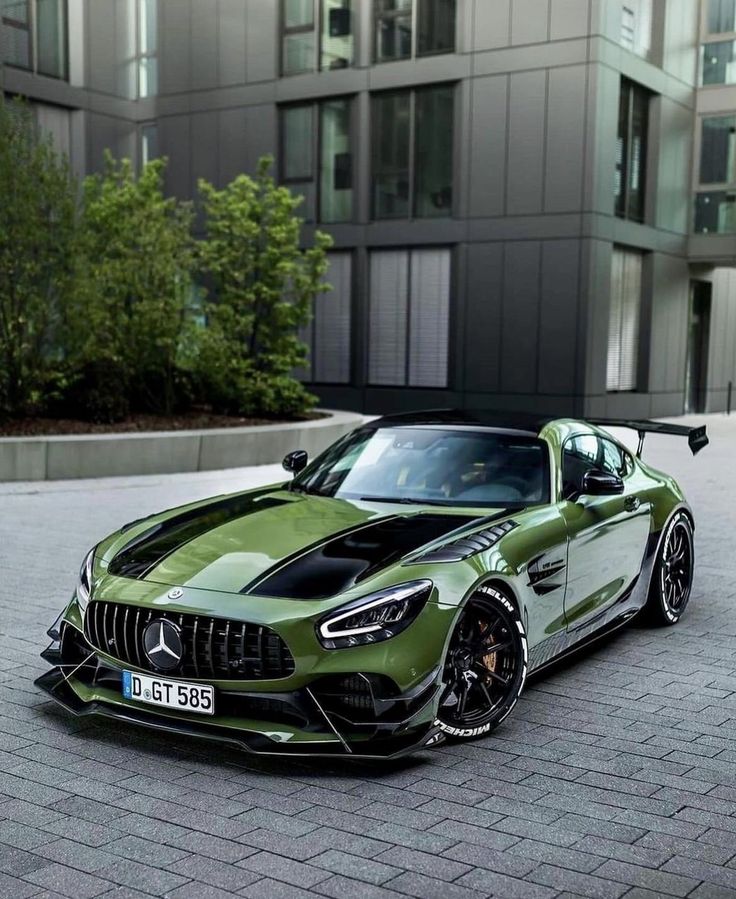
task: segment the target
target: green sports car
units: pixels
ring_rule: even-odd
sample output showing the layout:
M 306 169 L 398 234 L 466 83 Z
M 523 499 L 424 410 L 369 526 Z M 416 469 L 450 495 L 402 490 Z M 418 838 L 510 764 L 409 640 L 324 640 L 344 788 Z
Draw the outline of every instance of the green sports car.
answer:
M 688 603 L 693 573 L 693 516 L 675 480 L 640 461 L 642 440 L 648 431 L 687 436 L 693 454 L 708 443 L 704 429 L 642 421 L 585 421 L 526 415 L 492 415 L 442 411 L 383 417 L 345 436 L 310 464 L 304 451 L 289 453 L 283 465 L 296 476 L 286 483 L 198 502 L 127 524 L 93 548 L 84 561 L 73 598 L 48 632 L 53 642 L 41 655 L 54 666 L 35 683 L 75 715 L 96 714 L 168 731 L 225 740 L 256 753 L 336 755 L 389 758 L 450 739 L 473 739 L 495 728 L 512 710 L 529 675 L 642 611 L 654 623 L 675 625 Z M 639 432 L 639 451 L 634 455 L 599 425 L 632 427 Z

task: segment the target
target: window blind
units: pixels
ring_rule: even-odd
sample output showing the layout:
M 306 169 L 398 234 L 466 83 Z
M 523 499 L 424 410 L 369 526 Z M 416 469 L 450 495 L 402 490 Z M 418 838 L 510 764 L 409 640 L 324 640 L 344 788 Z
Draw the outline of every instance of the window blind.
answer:
M 411 263 L 409 384 L 413 386 L 445 387 L 447 382 L 449 311 L 450 273 L 450 249 L 427 249 L 414 251 L 411 255 Z
M 607 366 L 607 391 L 631 391 L 637 389 L 637 378 L 643 259 L 643 252 L 615 247 L 612 253 L 609 330 Z
M 350 364 L 352 256 L 351 252 L 336 252 L 327 254 L 329 265 L 325 280 L 332 286 L 332 290 L 317 297 L 315 303 L 315 312 L 313 325 L 314 333 L 312 359 L 312 374 L 314 382 L 325 383 L 347 383 L 350 379 Z
M 415 250 L 376 251 L 371 254 L 370 273 L 369 382 L 375 385 L 442 387 L 447 385 L 451 252 L 448 247 Z
M 406 383 L 406 370 L 409 255 L 407 251 L 374 251 L 370 258 L 369 383 L 377 385 L 401 385 Z

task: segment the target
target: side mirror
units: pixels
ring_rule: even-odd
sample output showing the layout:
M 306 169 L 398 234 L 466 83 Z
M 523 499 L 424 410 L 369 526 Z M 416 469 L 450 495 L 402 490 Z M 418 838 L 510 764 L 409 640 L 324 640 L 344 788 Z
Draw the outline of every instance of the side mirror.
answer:
M 617 495 L 623 493 L 624 489 L 624 484 L 622 479 L 618 475 L 603 471 L 591 469 L 583 475 L 581 490 L 582 495 L 598 496 Z
M 283 459 L 282 466 L 285 470 L 295 475 L 299 474 L 306 466 L 308 461 L 308 452 L 301 450 L 296 450 L 287 454 Z

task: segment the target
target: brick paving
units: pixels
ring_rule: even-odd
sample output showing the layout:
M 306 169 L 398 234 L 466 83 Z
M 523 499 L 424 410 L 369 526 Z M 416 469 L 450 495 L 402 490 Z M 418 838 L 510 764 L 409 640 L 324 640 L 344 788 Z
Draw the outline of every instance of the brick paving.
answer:
M 581 896 L 608 899 L 666 896 L 718 899 L 736 895 L 736 559 L 732 534 L 736 525 L 736 420 L 714 415 L 709 422 L 714 444 L 693 461 L 680 440 L 650 437 L 645 457 L 681 478 L 695 508 L 699 557 L 693 599 L 680 625 L 665 631 L 634 626 L 531 684 L 510 720 L 493 736 L 469 745 L 448 745 L 397 764 L 384 766 L 252 759 L 228 749 L 90 720 L 73 720 L 44 700 L 31 683 L 46 666 L 37 656 L 45 644 L 44 632 L 70 593 L 82 555 L 96 540 L 128 519 L 191 499 L 276 479 L 278 467 L 192 475 L 46 484 L 0 485 L 0 899 L 170 896 L 180 899 L 335 897 L 457 899 L 490 896 L 528 899 Z

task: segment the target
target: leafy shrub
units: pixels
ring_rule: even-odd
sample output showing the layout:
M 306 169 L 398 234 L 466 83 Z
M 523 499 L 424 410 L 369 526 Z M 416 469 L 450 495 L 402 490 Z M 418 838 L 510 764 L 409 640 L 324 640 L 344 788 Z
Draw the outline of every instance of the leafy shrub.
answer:
M 193 258 L 192 213 L 190 205 L 163 196 L 164 159 L 149 162 L 137 177 L 129 160 L 115 161 L 108 153 L 105 173 L 85 178 L 77 268 L 77 291 L 69 319 L 71 356 L 79 368 L 98 377 L 97 393 L 90 395 L 90 401 L 99 402 L 112 381 L 99 378 L 105 365 L 119 376 L 118 390 L 124 392 L 130 408 L 171 414 L 177 406 L 178 354 L 190 321 L 189 301 Z
M 66 158 L 56 154 L 49 138 L 41 137 L 30 107 L 19 101 L 4 102 L 0 93 L 0 415 L 21 416 L 42 413 L 49 399 L 64 387 L 60 333 L 66 302 L 71 292 L 77 216 L 77 189 Z
M 269 172 L 272 160 L 268 156 L 261 159 L 255 179 L 242 174 L 221 191 L 204 181 L 198 182 L 206 218 L 207 236 L 198 247 L 200 272 L 212 287 L 205 309 L 208 326 L 200 333 L 192 367 L 201 391 L 218 411 L 252 416 L 292 416 L 313 406 L 315 399 L 291 374 L 305 359 L 306 347 L 298 338 L 297 329 L 309 321 L 314 298 L 329 287 L 322 280 L 327 267 L 326 252 L 332 239 L 317 231 L 314 246 L 303 250 L 300 245 L 301 220 L 294 214 L 301 200 L 275 183 Z

